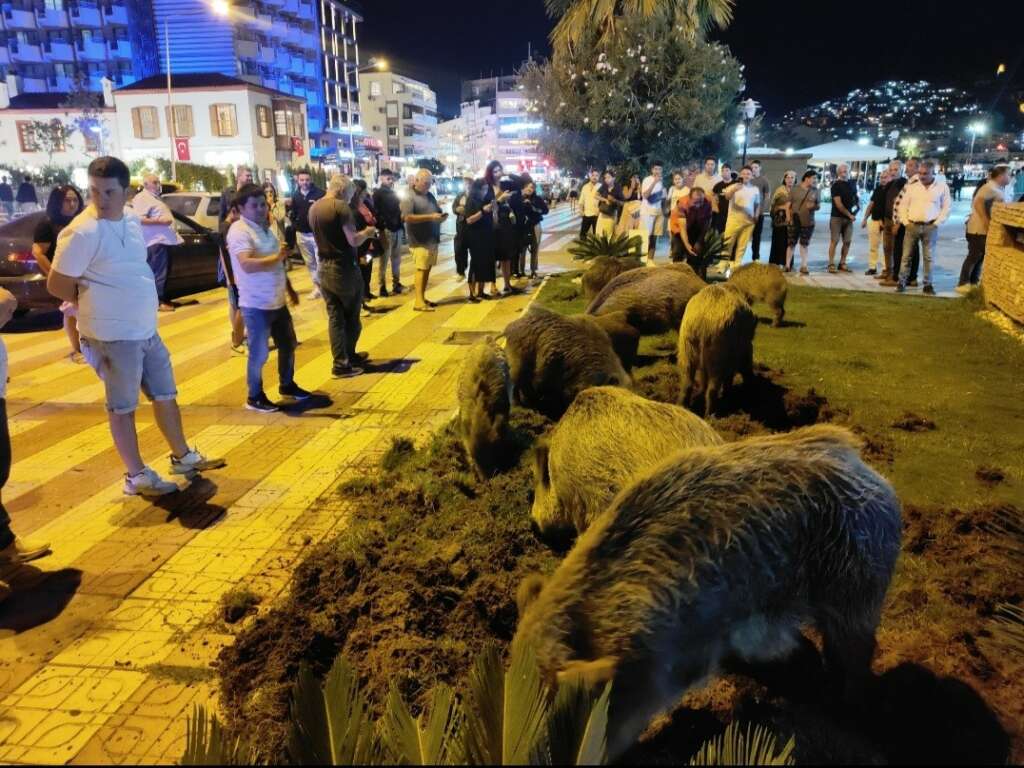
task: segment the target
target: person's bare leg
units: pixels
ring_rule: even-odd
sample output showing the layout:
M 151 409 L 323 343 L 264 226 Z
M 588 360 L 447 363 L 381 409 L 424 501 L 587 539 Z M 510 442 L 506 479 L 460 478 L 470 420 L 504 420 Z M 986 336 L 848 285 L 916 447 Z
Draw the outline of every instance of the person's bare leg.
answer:
M 794 251 L 794 247 L 790 246 L 787 246 L 786 253 L 786 268 L 788 272 L 792 270 Z
M 190 451 L 185 439 L 180 410 L 176 400 L 165 400 L 152 402 L 155 419 L 160 430 L 176 458 L 180 458 Z
M 808 246 L 801 243 L 800 245 L 801 261 L 801 270 L 806 270 L 808 262 Z
M 67 313 L 64 317 L 64 329 L 69 341 L 71 348 L 74 353 L 81 353 L 80 339 L 77 327 L 77 321 L 75 317 Z
M 135 413 L 119 414 L 111 412 L 108 415 L 111 433 L 117 450 L 130 476 L 142 471 L 145 466 L 140 454 L 135 421 Z
M 426 285 L 426 276 L 427 272 L 425 270 L 417 269 L 414 276 L 414 288 L 415 292 L 414 305 L 415 309 L 422 309 L 426 307 L 425 293 Z
M 501 262 L 503 282 L 505 286 L 505 290 L 508 291 L 512 289 L 511 280 L 511 261 L 507 260 Z
M 829 266 L 834 266 L 835 248 L 836 250 L 837 241 L 833 239 L 830 242 L 828 250 L 828 262 Z
M 229 307 L 229 315 L 231 326 L 231 340 L 232 346 L 237 346 L 243 343 L 245 339 L 245 330 L 244 321 L 240 311 Z

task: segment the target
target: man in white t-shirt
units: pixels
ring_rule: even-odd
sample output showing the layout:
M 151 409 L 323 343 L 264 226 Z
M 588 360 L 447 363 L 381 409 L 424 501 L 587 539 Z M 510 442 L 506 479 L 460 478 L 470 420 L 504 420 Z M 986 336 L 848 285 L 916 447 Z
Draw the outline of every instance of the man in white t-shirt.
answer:
M 289 251 L 278 239 L 269 225 L 267 200 L 261 187 L 249 183 L 237 191 L 233 199 L 241 216 L 229 229 L 226 240 L 237 287 L 239 308 L 245 324 L 248 340 L 247 391 L 246 409 L 262 412 L 276 412 L 280 407 L 269 399 L 263 390 L 262 370 L 269 356 L 269 341 L 272 336 L 277 348 L 280 396 L 296 400 L 306 400 L 312 395 L 294 383 L 295 350 L 297 343 L 292 319 L 286 303 L 288 293 L 285 269 Z
M 598 192 L 601 183 L 597 169 L 590 169 L 587 180 L 581 187 L 579 193 L 579 201 L 581 212 L 580 240 L 584 238 L 588 233 L 595 234 L 598 218 L 600 213 L 599 209 Z
M 743 258 L 752 236 L 757 219 L 761 214 L 762 201 L 759 189 L 752 182 L 754 170 L 748 165 L 741 169 L 739 181 L 726 188 L 724 192 L 725 198 L 729 200 L 729 209 L 723 238 L 727 252 L 730 256 L 731 266 L 727 266 L 727 275 L 742 263 Z
M 645 232 L 648 239 L 647 256 L 647 264 L 653 267 L 657 240 L 664 230 L 664 217 L 662 209 L 662 201 L 666 195 L 662 178 L 663 174 L 663 167 L 658 162 L 651 165 L 651 173 L 641 182 L 641 229 Z
M 143 187 L 132 200 L 131 207 L 141 220 L 143 234 L 147 249 L 147 261 L 154 274 L 160 311 L 173 311 L 176 306 L 166 299 L 166 282 L 169 263 L 167 246 L 180 245 L 183 241 L 175 228 L 171 210 L 161 198 L 162 184 L 158 175 L 150 173 L 144 176 Z
M 50 552 L 49 544 L 41 542 L 32 542 L 16 537 L 10 526 L 11 518 L 0 500 L 0 567 L 5 569 L 9 566 L 27 562 L 46 556 Z M 6 407 L 6 392 L 8 373 L 8 359 L 5 345 L 0 337 L 0 490 L 5 485 L 9 475 L 12 461 L 10 436 L 8 426 Z M 10 320 L 17 308 L 17 301 L 13 294 L 0 287 L 0 329 Z M 0 578 L 0 603 L 12 593 L 9 584 Z
M 707 157 L 704 162 L 704 170 L 694 178 L 693 186 L 700 187 L 705 191 L 705 195 L 707 199 L 711 199 L 716 185 L 722 181 L 722 177 L 717 173 L 717 159 L 713 157 Z
M 224 459 L 209 459 L 188 446 L 184 435 L 170 356 L 156 329 L 157 297 L 153 273 L 146 260 L 146 247 L 139 218 L 126 208 L 130 174 L 126 165 L 115 157 L 99 157 L 88 168 L 90 204 L 60 232 L 46 287 L 53 296 L 78 304 L 78 325 L 83 355 L 104 383 L 110 428 L 117 451 L 126 466 L 124 494 L 154 497 L 178 491 L 179 485 L 164 480 L 141 460 L 135 423 L 140 387 L 152 402 L 155 420 L 171 449 L 170 473 L 192 477 L 198 472 L 225 466 Z

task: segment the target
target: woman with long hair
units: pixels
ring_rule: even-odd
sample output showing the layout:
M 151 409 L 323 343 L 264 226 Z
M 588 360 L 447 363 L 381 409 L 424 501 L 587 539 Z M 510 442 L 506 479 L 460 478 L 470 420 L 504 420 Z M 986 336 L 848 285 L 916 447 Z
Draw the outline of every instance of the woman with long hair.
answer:
M 524 175 L 522 189 L 513 195 L 512 202 L 518 236 L 517 252 L 513 275 L 524 278 L 526 267 L 526 252 L 530 251 L 530 280 L 536 279 L 537 273 L 542 218 L 550 211 L 546 201 L 536 193 L 536 182 Z
M 280 243 L 286 243 L 285 232 L 285 228 L 286 214 L 284 202 L 279 196 L 275 186 L 271 181 L 266 181 L 262 186 L 267 202 L 268 208 L 269 224 L 271 229 L 278 238 Z
M 46 207 L 46 215 L 36 226 L 33 237 L 32 253 L 44 275 L 49 275 L 59 233 L 68 224 L 84 209 L 84 202 L 80 193 L 72 184 L 56 186 L 51 192 Z M 61 304 L 60 309 L 63 315 L 63 325 L 71 347 L 70 359 L 76 363 L 84 363 L 77 326 L 77 307 L 74 303 L 65 301 Z
M 356 231 L 361 231 L 369 227 L 375 227 L 377 223 L 376 216 L 365 180 L 356 178 L 353 182 L 355 189 L 349 205 L 355 219 Z M 363 309 L 369 311 L 368 301 L 377 298 L 370 290 L 373 260 L 382 252 L 382 246 L 378 237 L 371 237 L 362 242 L 357 249 L 358 261 L 364 284 L 364 294 Z
M 778 265 L 784 269 L 786 268 L 786 257 L 788 232 L 787 215 L 786 207 L 789 200 L 789 196 L 795 183 L 796 173 L 791 170 L 785 173 L 781 184 L 774 192 L 771 200 L 770 213 L 772 224 L 772 233 L 769 263 Z
M 470 189 L 465 210 L 466 235 L 469 253 L 468 279 L 469 301 L 474 303 L 492 297 L 484 291 L 486 284 L 496 282 L 496 261 L 495 254 L 496 224 L 493 213 L 496 207 L 493 189 L 483 178 L 474 181 Z
M 495 260 L 500 264 L 504 285 L 503 296 L 521 292 L 512 286 L 511 279 L 513 261 L 516 257 L 517 245 L 517 232 L 511 204 L 512 189 L 502 187 L 503 168 L 501 163 L 495 160 L 490 162 L 485 170 L 484 181 L 490 187 L 495 207 L 492 211 L 495 230 Z M 497 290 L 496 283 L 492 290 L 495 294 Z

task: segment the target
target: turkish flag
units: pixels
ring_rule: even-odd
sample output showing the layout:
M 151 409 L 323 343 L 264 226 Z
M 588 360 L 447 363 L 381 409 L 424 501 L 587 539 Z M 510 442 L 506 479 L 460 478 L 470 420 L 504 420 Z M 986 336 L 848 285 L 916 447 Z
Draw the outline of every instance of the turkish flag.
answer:
M 293 152 L 299 156 L 303 156 L 304 154 L 303 141 L 298 137 L 291 137 Z
M 186 162 L 190 161 L 189 139 L 186 137 L 175 138 L 175 146 L 177 161 Z

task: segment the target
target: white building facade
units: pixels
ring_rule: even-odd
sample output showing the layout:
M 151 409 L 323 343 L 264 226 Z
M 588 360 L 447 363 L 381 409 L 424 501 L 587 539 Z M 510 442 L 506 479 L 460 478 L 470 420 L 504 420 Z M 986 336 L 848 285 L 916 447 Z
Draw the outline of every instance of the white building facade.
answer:
M 423 158 L 439 158 L 437 108 L 436 94 L 427 84 L 391 71 L 362 73 L 359 79 L 360 110 L 364 135 L 368 138 L 378 140 L 383 147 L 381 154 L 381 166 L 396 170 L 415 160 Z
M 480 104 L 479 100 L 461 103 L 459 117 L 438 124 L 438 146 L 439 158 L 445 163 L 452 176 L 469 175 L 476 177 L 481 175 L 487 163 L 496 157 L 499 139 L 498 134 L 498 117 L 491 108 Z
M 543 126 L 538 114 L 529 110 L 528 101 L 523 91 L 518 88 L 514 90 L 498 90 L 496 98 L 496 111 L 498 126 L 497 159 L 502 162 L 506 170 L 513 172 L 527 172 L 542 180 L 547 176 L 549 165 L 539 151 L 539 133 Z

